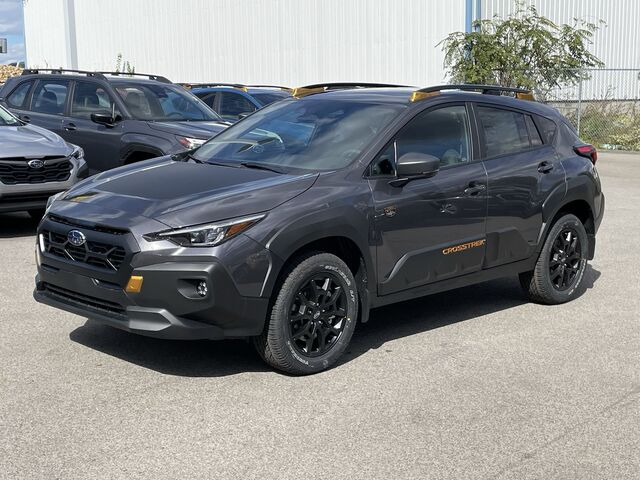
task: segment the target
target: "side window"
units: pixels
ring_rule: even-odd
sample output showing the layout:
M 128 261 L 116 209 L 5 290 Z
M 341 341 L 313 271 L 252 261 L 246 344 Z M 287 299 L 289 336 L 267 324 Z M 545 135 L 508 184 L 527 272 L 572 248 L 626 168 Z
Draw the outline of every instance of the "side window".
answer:
M 542 136 L 546 144 L 552 144 L 554 141 L 557 134 L 557 127 L 555 122 L 544 117 L 540 116 L 536 116 L 536 122 L 540 127 Z
M 120 113 L 109 94 L 98 84 L 93 82 L 86 82 L 80 81 L 76 83 L 73 95 L 71 107 L 71 115 L 72 117 L 89 119 L 92 113 L 101 113 L 110 115 L 115 109 L 115 117 L 119 116 Z
M 26 109 L 28 105 L 25 105 L 28 93 L 34 82 L 32 81 L 22 82 L 17 88 L 16 87 L 13 91 L 7 98 L 7 104 L 12 107 L 17 108 L 22 108 Z
M 211 108 L 213 109 L 216 96 L 216 95 L 215 91 L 214 93 L 208 93 L 197 95 L 200 100 L 201 100 Z
M 432 155 L 440 159 L 440 165 L 444 167 L 469 162 L 471 154 L 471 140 L 468 115 L 465 107 L 461 105 L 444 107 L 422 113 L 413 118 L 398 134 L 393 142 L 375 159 L 370 168 L 370 175 L 386 175 L 395 174 L 395 160 L 407 153 L 420 153 Z
M 220 110 L 219 114 L 223 116 L 238 118 L 239 115 L 243 113 L 250 113 L 256 110 L 255 106 L 248 100 L 241 95 L 233 93 L 221 92 Z
M 526 114 L 525 118 L 532 146 L 539 146 L 543 144 L 543 142 L 539 132 L 531 116 Z
M 69 80 L 40 80 L 36 86 L 33 95 L 31 105 L 31 110 L 35 112 L 62 115 L 64 112 L 65 104 L 68 92 L 69 84 Z
M 514 153 L 530 148 L 530 143 L 524 115 L 520 113 L 496 108 L 479 106 L 478 112 L 484 133 L 485 141 L 486 156 L 491 157 L 505 154 Z

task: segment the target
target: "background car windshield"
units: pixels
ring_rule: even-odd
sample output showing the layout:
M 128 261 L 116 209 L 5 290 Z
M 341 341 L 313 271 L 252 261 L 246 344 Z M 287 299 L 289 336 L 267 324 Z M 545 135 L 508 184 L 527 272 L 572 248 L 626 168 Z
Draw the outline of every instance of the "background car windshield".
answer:
M 280 100 L 290 97 L 290 94 L 286 92 L 270 92 L 268 93 L 253 93 L 252 96 L 263 106 L 265 106 Z
M 21 122 L 15 117 L 2 107 L 0 105 L 0 126 L 17 126 L 21 124 Z
M 228 128 L 198 149 L 194 155 L 197 160 L 215 162 L 258 162 L 268 166 L 302 169 L 318 171 L 339 169 L 348 165 L 359 156 L 362 152 L 404 107 L 400 105 L 389 105 L 316 99 L 285 100 L 257 112 L 241 122 Z
M 221 121 L 220 117 L 203 103 L 192 95 L 177 87 L 167 85 L 145 84 L 118 84 L 115 89 L 124 102 L 133 117 L 140 120 L 163 121 Z

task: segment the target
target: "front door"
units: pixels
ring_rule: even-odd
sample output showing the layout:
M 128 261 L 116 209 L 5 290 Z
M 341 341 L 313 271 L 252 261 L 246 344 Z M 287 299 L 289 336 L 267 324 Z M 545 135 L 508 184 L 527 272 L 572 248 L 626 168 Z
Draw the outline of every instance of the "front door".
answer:
M 419 114 L 408 123 L 370 166 L 369 179 L 375 208 L 374 231 L 377 247 L 378 294 L 384 295 L 474 272 L 482 268 L 485 250 L 485 223 L 487 207 L 487 178 L 483 163 L 474 161 L 469 115 L 465 104 L 455 104 L 428 110 Z M 401 188 L 389 185 L 389 180 L 395 177 L 395 160 L 409 151 L 432 155 L 440 159 L 440 170 L 435 176 L 411 181 Z

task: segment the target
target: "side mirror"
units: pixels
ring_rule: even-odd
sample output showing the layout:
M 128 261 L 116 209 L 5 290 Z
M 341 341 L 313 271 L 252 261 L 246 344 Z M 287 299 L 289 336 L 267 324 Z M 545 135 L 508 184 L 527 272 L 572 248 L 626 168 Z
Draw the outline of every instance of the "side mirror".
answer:
M 238 119 L 241 120 L 252 114 L 254 112 L 243 112 L 239 114 L 238 115 Z
M 114 126 L 117 120 L 110 115 L 102 113 L 94 113 L 89 116 L 93 122 L 110 128 Z
M 432 155 L 414 152 L 410 152 L 401 156 L 397 161 L 396 170 L 397 174 L 397 178 L 389 182 L 390 186 L 401 187 L 405 185 L 410 181 L 415 179 L 432 177 L 438 173 L 440 165 L 440 159 Z

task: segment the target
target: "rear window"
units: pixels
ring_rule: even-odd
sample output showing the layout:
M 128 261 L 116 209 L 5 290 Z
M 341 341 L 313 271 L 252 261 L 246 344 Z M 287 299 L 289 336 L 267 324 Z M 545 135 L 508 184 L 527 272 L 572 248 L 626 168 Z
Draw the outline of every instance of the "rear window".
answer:
M 519 152 L 530 148 L 530 142 L 524 114 L 512 111 L 489 107 L 484 107 L 480 106 L 478 112 L 484 133 L 486 157 L 490 157 Z
M 536 121 L 540 128 L 543 139 L 546 144 L 552 144 L 554 141 L 557 134 L 557 126 L 555 122 L 551 120 L 541 116 L 536 116 Z
M 13 91 L 7 98 L 7 102 L 11 107 L 18 108 L 26 108 L 25 102 L 27 98 L 28 93 L 30 89 L 33 84 L 33 81 L 22 82 L 17 88 L 16 87 Z

